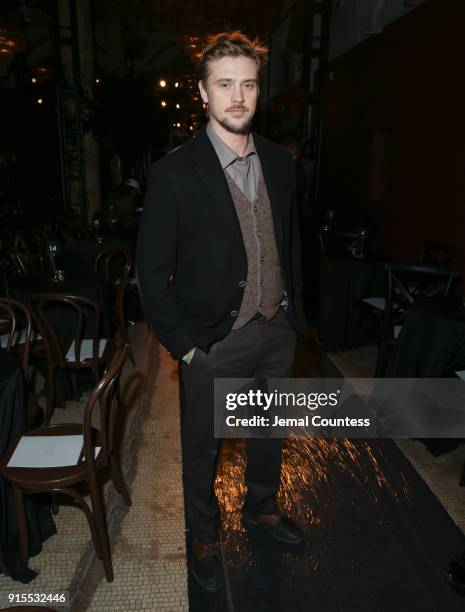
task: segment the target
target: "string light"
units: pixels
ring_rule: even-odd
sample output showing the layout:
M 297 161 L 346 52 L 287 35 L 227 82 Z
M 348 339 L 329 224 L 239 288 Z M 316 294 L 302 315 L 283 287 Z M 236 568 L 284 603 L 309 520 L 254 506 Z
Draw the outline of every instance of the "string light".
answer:
M 165 80 L 164 81 L 163 79 L 159 81 L 160 88 L 161 87 L 163 88 L 166 87 L 167 84 Z
M 180 109 L 180 104 L 178 103 L 174 106 L 176 106 L 176 109 Z
M 32 77 L 31 80 L 31 81 L 33 84 L 37 83 L 37 81 L 36 77 Z
M 191 131 L 195 128 L 192 126 L 193 125 L 189 126 L 189 130 L 191 130 Z
M 43 100 L 42 98 L 38 98 L 37 101 L 38 104 L 43 104 Z
M 182 125 L 178 122 L 177 124 L 176 122 L 176 127 L 180 128 L 181 126 Z
M 99 84 L 100 82 L 100 78 L 96 78 L 95 81 L 96 84 Z
M 174 87 L 177 88 L 179 87 L 179 82 L 176 81 L 174 84 Z
M 167 105 L 166 101 L 162 100 L 161 102 L 161 106 L 164 107 L 168 106 Z

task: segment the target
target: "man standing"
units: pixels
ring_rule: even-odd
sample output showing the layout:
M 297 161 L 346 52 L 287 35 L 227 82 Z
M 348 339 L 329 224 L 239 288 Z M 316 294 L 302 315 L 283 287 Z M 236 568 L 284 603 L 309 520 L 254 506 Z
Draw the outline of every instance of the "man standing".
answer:
M 294 355 L 296 332 L 307 333 L 301 298 L 300 246 L 292 157 L 284 150 L 250 131 L 259 93 L 261 70 L 266 62 L 267 50 L 256 41 L 251 41 L 239 31 L 212 36 L 201 55 L 199 88 L 203 100 L 208 106 L 209 124 L 196 137 L 152 166 L 137 248 L 137 268 L 145 311 L 159 340 L 175 358 L 180 360 L 181 399 L 183 411 L 183 462 L 186 504 L 193 541 L 193 574 L 204 588 L 213 592 L 221 586 L 221 567 L 218 550 L 218 508 L 213 490 L 219 442 L 213 435 L 213 378 L 289 377 Z M 304 539 L 301 530 L 278 510 L 275 499 L 280 483 L 281 439 L 248 439 L 247 455 L 245 519 L 264 529 L 272 537 L 287 543 L 299 543 Z

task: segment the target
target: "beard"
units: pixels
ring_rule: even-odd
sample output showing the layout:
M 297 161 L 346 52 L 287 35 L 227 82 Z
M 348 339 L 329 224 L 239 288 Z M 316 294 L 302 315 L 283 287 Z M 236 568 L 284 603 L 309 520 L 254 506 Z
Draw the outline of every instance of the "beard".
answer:
M 249 133 L 252 125 L 252 117 L 250 117 L 241 125 L 235 125 L 228 121 L 227 119 L 217 120 L 218 122 L 223 128 L 231 133 L 236 134 L 245 135 Z
M 213 115 L 214 119 L 227 131 L 233 134 L 244 135 L 248 134 L 250 132 L 253 120 L 253 114 L 250 114 L 242 124 L 237 124 L 230 122 L 227 117 L 223 118 Z

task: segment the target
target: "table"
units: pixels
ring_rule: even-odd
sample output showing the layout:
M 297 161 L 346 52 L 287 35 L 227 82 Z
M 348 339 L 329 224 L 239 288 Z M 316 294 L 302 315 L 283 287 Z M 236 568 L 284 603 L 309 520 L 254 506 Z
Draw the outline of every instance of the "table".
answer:
M 345 350 L 362 345 L 376 342 L 376 321 L 362 312 L 359 302 L 361 298 L 372 297 L 383 297 L 387 296 L 385 260 L 379 259 L 358 259 L 347 257 L 334 257 L 322 256 L 320 261 L 319 274 L 319 292 L 318 335 L 325 348 L 329 350 Z
M 453 376 L 455 371 L 465 369 L 465 309 L 459 298 L 452 297 L 436 296 L 438 297 L 418 299 L 409 310 L 401 332 L 390 353 L 384 376 L 388 378 L 402 377 L 407 378 L 436 378 Z
M 14 439 L 22 435 L 27 429 L 26 392 L 21 369 L 14 353 L 0 349 L 0 457 L 4 454 L 9 443 Z M 0 541 L 7 570 L 13 579 L 28 583 L 37 574 L 28 568 L 23 566 L 19 557 L 19 549 L 18 534 L 14 502 L 9 485 L 0 477 L 0 514 L 2 518 L 0 525 Z M 41 551 L 43 542 L 57 531 L 51 513 L 49 496 L 25 496 L 25 506 L 29 535 L 29 556 L 35 556 Z
M 112 238 L 104 238 L 103 243 L 99 244 L 94 240 L 84 240 L 66 243 L 63 256 L 66 270 L 69 274 L 93 274 L 94 270 L 94 263 L 97 255 L 104 251 L 113 250 L 131 250 L 131 242 Z

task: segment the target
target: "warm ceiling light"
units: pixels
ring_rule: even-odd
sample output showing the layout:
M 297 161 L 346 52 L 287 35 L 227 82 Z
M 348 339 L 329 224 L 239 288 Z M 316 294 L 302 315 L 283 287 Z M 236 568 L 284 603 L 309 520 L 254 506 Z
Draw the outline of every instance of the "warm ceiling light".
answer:
M 31 80 L 31 82 L 35 84 L 36 82 L 37 84 L 37 79 L 34 77 L 32 77 Z
M 159 83 L 160 87 L 164 88 L 164 86 L 165 88 L 167 84 L 165 80 L 161 79 Z
M 95 83 L 99 84 L 100 82 L 100 78 L 96 78 L 95 81 Z
M 192 131 L 194 129 L 192 125 L 188 128 Z
M 43 100 L 42 98 L 38 98 L 37 101 L 38 104 L 43 104 Z
M 174 87 L 177 88 L 179 87 L 179 82 L 176 81 L 174 84 Z
M 174 106 L 176 106 L 176 109 L 180 109 L 180 104 L 178 103 Z
M 176 125 L 176 127 L 180 128 L 181 126 L 182 125 L 178 122 Z
M 203 108 L 205 109 L 207 105 L 205 104 L 207 103 L 203 103 Z
M 161 105 L 162 107 L 166 107 L 167 105 L 166 101 L 162 100 L 164 101 L 161 101 Z

